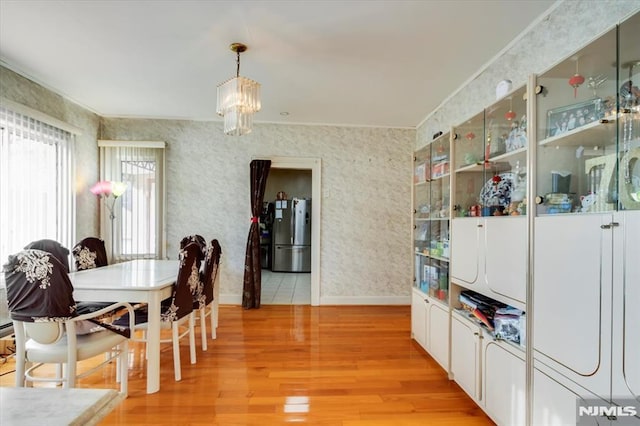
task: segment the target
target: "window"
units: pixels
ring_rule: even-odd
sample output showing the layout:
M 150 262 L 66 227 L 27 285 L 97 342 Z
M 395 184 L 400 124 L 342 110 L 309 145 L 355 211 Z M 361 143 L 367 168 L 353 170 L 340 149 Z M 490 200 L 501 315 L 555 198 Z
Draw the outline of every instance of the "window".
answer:
M 165 188 L 164 181 L 164 142 L 142 141 L 102 141 L 98 142 L 100 149 L 100 168 L 101 180 L 125 182 L 128 188 L 118 199 L 102 199 L 101 230 L 108 250 L 112 250 L 112 257 L 117 261 L 139 258 L 164 258 L 164 213 Z M 110 207 L 113 213 L 109 212 Z
M 73 245 L 75 237 L 75 195 L 73 190 L 74 176 L 74 134 L 53 126 L 2 106 L 0 110 L 0 126 L 2 130 L 0 142 L 0 260 L 3 265 L 8 256 L 21 250 L 31 241 L 42 239 L 54 239 L 69 248 Z

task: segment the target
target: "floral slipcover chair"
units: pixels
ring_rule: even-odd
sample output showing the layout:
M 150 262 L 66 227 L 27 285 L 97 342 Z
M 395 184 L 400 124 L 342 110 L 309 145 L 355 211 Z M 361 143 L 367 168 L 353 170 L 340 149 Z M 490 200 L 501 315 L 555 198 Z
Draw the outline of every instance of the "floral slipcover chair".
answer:
M 95 237 L 89 237 L 82 240 L 75 245 L 72 250 L 75 260 L 76 270 L 83 270 L 106 266 L 108 265 L 108 261 L 104 241 Z
M 202 344 L 203 350 L 207 350 L 206 339 L 206 324 L 205 320 L 207 315 L 211 315 L 211 323 L 210 321 L 212 339 L 216 339 L 217 313 L 217 301 L 214 296 L 214 289 L 216 277 L 218 272 L 221 254 L 222 252 L 221 247 L 217 239 L 213 239 L 207 250 L 203 269 L 201 273 L 202 291 L 194 305 L 194 310 L 198 310 L 201 323 L 202 339 Z M 211 306 L 209 313 L 206 312 L 207 306 Z
M 42 239 L 31 242 L 23 249 L 36 249 L 44 251 L 49 253 L 59 260 L 62 265 L 67 273 L 69 272 L 69 250 L 58 242 L 54 240 L 48 239 Z
M 15 320 L 26 322 L 63 322 L 80 314 L 73 296 L 73 288 L 65 266 L 53 255 L 42 250 L 32 249 L 27 249 L 9 257 L 4 267 L 7 292 L 7 300 L 11 318 Z M 77 329 L 77 334 L 85 334 L 101 330 L 105 328 L 128 337 L 130 332 L 126 326 L 116 326 L 96 318 L 85 321 Z

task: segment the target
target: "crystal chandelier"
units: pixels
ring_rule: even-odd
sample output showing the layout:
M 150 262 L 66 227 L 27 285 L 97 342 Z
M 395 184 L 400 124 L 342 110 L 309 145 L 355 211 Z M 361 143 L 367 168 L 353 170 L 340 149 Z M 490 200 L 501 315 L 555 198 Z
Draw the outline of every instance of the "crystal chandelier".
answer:
M 224 116 L 224 133 L 228 135 L 234 135 L 239 136 L 251 132 L 254 113 L 260 110 L 261 106 L 260 99 L 260 84 L 252 80 L 239 75 L 240 65 L 240 53 L 247 51 L 247 46 L 240 43 L 231 43 L 230 50 L 236 52 L 237 71 L 236 76 L 218 85 L 217 90 L 217 114 Z

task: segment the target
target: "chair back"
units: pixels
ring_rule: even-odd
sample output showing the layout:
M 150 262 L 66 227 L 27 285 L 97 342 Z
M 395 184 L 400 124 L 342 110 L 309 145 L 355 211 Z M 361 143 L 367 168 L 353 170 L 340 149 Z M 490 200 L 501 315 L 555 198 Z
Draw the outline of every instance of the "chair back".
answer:
M 187 245 L 191 243 L 195 243 L 200 248 L 196 261 L 196 266 L 198 271 L 202 271 L 202 264 L 205 258 L 207 249 L 206 240 L 202 236 L 197 234 L 193 234 L 185 237 L 181 240 L 180 245 L 180 249 L 184 249 Z M 201 280 L 198 286 L 193 293 L 194 295 L 193 297 L 194 309 L 198 309 L 200 305 L 204 302 L 205 297 L 203 291 L 203 284 Z
M 200 284 L 199 271 L 197 265 L 197 260 L 200 252 L 200 248 L 197 243 L 188 243 L 185 247 L 180 250 L 179 257 L 180 262 L 177 279 L 173 287 L 173 291 L 170 304 L 161 314 L 162 321 L 168 322 L 175 321 L 189 314 L 193 311 L 193 304 L 194 298 Z
M 26 249 L 36 249 L 44 251 L 49 253 L 59 260 L 65 269 L 68 274 L 69 270 L 69 250 L 58 242 L 54 240 L 48 239 L 42 239 L 31 242 L 23 248 Z
M 204 269 L 202 278 L 203 286 L 203 293 L 205 297 L 204 302 L 204 306 L 206 306 L 212 302 L 214 298 L 214 291 L 215 281 L 218 273 L 220 260 L 222 252 L 221 247 L 217 239 L 213 239 L 207 250 L 207 254 L 205 260 Z
M 63 322 L 68 319 L 77 316 L 76 309 L 76 304 L 73 298 L 73 288 L 65 267 L 54 256 L 47 252 L 35 249 L 27 249 L 9 257 L 4 267 L 7 292 L 7 300 L 11 319 L 26 322 Z
M 72 250 L 75 261 L 76 270 L 83 270 L 106 266 L 108 265 L 108 260 L 104 241 L 95 237 L 88 237 L 83 239 L 74 246 Z
M 180 245 L 180 249 L 184 249 L 189 243 L 196 243 L 200 249 L 200 256 L 198 256 L 198 267 L 200 268 L 201 264 L 204 259 L 206 255 L 207 247 L 206 240 L 202 236 L 197 234 L 193 234 L 185 237 L 181 240 Z
M 24 329 L 26 332 L 26 336 L 43 345 L 55 343 L 63 337 L 65 333 L 64 323 L 60 322 L 23 322 Z M 17 330 L 20 327 L 13 327 Z

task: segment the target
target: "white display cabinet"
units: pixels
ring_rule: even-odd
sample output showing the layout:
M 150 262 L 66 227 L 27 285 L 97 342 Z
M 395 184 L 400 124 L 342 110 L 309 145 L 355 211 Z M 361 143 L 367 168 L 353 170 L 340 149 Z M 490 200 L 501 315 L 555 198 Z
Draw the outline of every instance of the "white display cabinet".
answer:
M 454 128 L 452 142 L 455 168 L 453 177 L 454 199 L 454 214 L 451 233 L 452 256 L 451 281 L 456 285 L 473 290 L 509 305 L 525 310 L 528 234 L 526 214 L 527 153 L 528 143 L 525 93 L 526 86 L 515 90 L 480 113 Z
M 640 317 L 637 307 L 640 302 L 640 183 L 640 92 L 640 14 L 636 14 L 535 79 L 535 85 L 540 93 L 536 98 L 535 189 L 533 275 L 533 355 L 536 365 L 548 367 L 547 378 L 554 381 L 568 380 L 577 395 L 596 396 L 604 401 L 640 400 Z M 545 387 L 548 379 L 533 380 L 534 407 L 546 406 L 549 397 Z M 546 415 L 565 416 L 559 412 Z
M 449 289 L 450 191 L 450 174 L 449 169 L 450 155 L 449 132 L 437 137 L 426 146 L 415 152 L 413 164 L 414 170 L 413 193 L 413 253 L 415 270 L 412 295 L 412 336 L 447 372 L 449 367 Z

